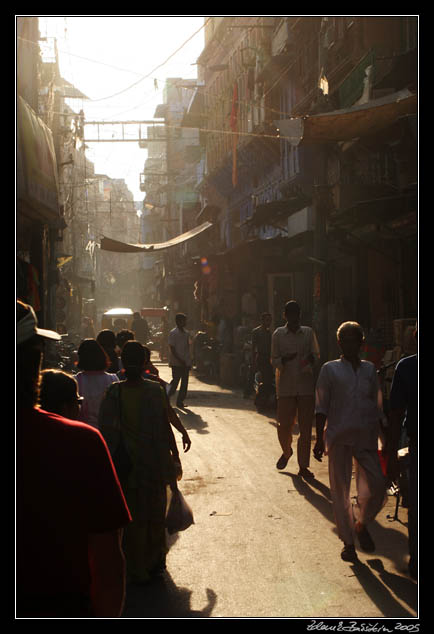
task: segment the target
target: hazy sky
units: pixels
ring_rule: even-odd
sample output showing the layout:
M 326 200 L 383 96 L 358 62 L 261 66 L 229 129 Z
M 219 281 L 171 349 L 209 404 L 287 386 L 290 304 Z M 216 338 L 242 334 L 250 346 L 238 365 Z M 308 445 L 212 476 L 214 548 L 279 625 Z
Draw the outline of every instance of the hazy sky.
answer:
M 193 78 L 197 76 L 196 61 L 204 47 L 204 16 L 39 16 L 40 37 L 48 36 L 57 38 L 61 74 L 91 100 L 74 100 L 71 104 L 77 112 L 82 107 L 88 120 L 126 121 L 153 119 L 156 105 L 163 102 L 163 88 L 166 77 Z M 97 143 L 91 144 L 86 156 L 94 163 L 97 172 L 104 173 L 113 178 L 124 178 L 133 194 L 135 200 L 143 200 L 144 196 L 139 187 L 139 175 L 143 168 L 148 153 L 135 143 Z M 179 47 L 183 47 L 167 63 L 161 66 Z

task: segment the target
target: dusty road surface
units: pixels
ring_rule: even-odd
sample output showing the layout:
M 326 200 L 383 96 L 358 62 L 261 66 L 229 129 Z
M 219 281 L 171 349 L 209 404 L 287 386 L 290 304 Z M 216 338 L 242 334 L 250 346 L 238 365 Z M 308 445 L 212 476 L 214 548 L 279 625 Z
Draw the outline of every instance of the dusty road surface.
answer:
M 179 487 L 194 511 L 195 524 L 173 540 L 167 558 L 167 572 L 146 587 L 128 586 L 124 618 L 292 618 L 309 619 L 342 618 L 377 619 L 410 619 L 409 623 L 418 616 L 418 586 L 406 573 L 407 557 L 407 510 L 399 507 L 398 520 L 393 520 L 396 498 L 392 496 L 372 526 L 371 533 L 376 543 L 376 552 L 369 554 L 358 551 L 360 563 L 356 565 L 343 562 L 340 557 L 342 545 L 336 534 L 328 482 L 327 457 L 320 463 L 311 458 L 311 468 L 316 478 L 307 482 L 299 477 L 295 451 L 286 469 L 280 472 L 274 466 L 280 455 L 273 416 L 256 413 L 252 400 L 243 399 L 241 391 L 226 389 L 200 381 L 193 373 L 190 379 L 189 392 L 185 409 L 177 411 L 192 440 L 190 452 L 183 454 L 180 434 L 175 432 L 181 455 L 184 473 Z M 162 363 L 159 367 L 161 377 L 170 381 L 170 369 Z

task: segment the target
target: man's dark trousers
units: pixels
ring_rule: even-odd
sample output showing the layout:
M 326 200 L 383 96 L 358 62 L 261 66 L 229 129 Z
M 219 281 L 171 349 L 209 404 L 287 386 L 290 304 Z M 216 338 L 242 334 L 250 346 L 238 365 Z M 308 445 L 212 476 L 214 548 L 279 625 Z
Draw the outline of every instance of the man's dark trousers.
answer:
M 180 388 L 177 399 L 177 404 L 183 404 L 187 394 L 188 383 L 189 377 L 189 372 L 190 368 L 187 366 L 172 366 L 172 380 L 170 384 L 169 393 L 168 392 L 169 398 L 176 392 L 180 380 L 181 382 Z

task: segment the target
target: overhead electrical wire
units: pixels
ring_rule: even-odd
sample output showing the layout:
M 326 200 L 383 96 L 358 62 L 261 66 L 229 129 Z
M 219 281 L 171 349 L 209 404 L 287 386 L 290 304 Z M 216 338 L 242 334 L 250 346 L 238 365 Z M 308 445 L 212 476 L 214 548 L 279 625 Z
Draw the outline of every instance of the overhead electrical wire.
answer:
M 106 101 L 127 92 L 145 80 L 150 78 L 156 81 L 162 82 L 162 80 L 153 76 L 155 72 L 166 64 L 171 59 L 190 41 L 203 29 L 211 18 L 208 18 L 200 28 L 198 29 L 179 47 L 164 61 L 158 65 L 146 75 L 142 75 L 137 81 L 123 89 L 105 97 L 97 99 L 87 99 L 86 102 L 90 104 L 98 103 L 102 101 Z M 262 133 L 245 132 L 241 130 L 235 133 L 231 130 L 219 129 L 203 127 L 198 127 L 198 131 L 219 134 L 244 136 L 262 138 L 283 139 L 287 137 L 273 135 L 269 135 Z M 120 68 L 113 65 L 84 57 L 70 52 L 61 51 L 68 56 L 72 56 L 109 67 L 122 72 L 138 73 L 129 69 Z M 265 94 L 269 93 L 280 79 L 296 62 L 300 54 L 291 59 L 290 63 L 283 69 L 279 76 Z M 264 109 L 277 115 L 284 116 L 291 116 L 290 113 L 285 112 L 265 106 Z M 203 96 L 210 95 L 216 98 L 222 99 L 211 90 L 202 90 Z M 144 106 L 147 100 L 135 106 L 130 108 L 121 114 L 132 111 Z M 255 105 L 250 101 L 239 99 L 237 103 L 241 106 L 246 104 L 250 106 Z M 164 122 L 160 123 L 166 127 L 173 129 L 179 129 L 183 127 L 179 125 L 170 125 Z M 222 114 L 215 114 L 214 119 L 218 121 L 220 118 L 226 121 L 226 116 Z M 183 88 L 187 90 L 195 90 L 196 86 L 189 87 L 184 84 Z M 148 93 L 147 96 L 150 99 L 155 97 L 155 90 L 154 93 Z M 179 80 L 185 82 L 185 79 Z M 107 105 L 102 107 L 108 107 L 108 103 Z
M 113 94 L 102 98 L 89 100 L 89 101 L 94 102 L 99 102 L 105 100 L 110 99 L 126 92 L 140 83 L 146 79 L 150 78 L 158 69 L 166 65 L 170 59 L 171 59 L 190 41 L 205 27 L 211 18 L 208 18 L 201 27 L 194 32 L 183 44 L 179 47 L 163 62 L 158 65 L 151 71 L 129 86 L 124 89 Z
M 129 86 L 111 95 L 97 99 L 86 99 L 87 104 L 99 103 L 126 92 L 146 79 L 152 79 L 156 81 L 165 83 L 163 79 L 153 76 L 153 73 L 164 65 L 173 57 L 199 32 L 203 29 L 211 18 L 207 18 L 209 19 L 196 31 L 175 51 L 163 62 L 158 65 L 146 75 L 140 77 L 140 79 Z M 289 69 L 296 64 L 303 53 L 300 52 L 293 57 L 289 63 L 282 71 L 271 87 L 266 91 L 265 96 L 269 94 L 276 84 Z M 130 69 L 121 69 L 115 66 L 87 58 L 68 52 L 62 51 L 65 55 L 69 55 L 84 59 L 97 64 L 101 64 L 114 69 L 137 74 L 137 72 Z M 265 106 L 266 111 L 273 112 L 277 115 L 290 117 L 291 113 L 272 108 Z M 221 97 L 214 95 L 212 89 L 201 91 L 204 96 L 210 96 L 221 99 Z M 147 103 L 146 101 L 121 112 L 123 113 L 138 109 Z M 250 101 L 238 99 L 239 105 L 251 105 Z M 305 45 L 310 45 L 317 41 L 317 37 L 315 37 Z M 184 85 L 185 90 L 195 90 L 197 87 L 189 87 Z M 154 93 L 146 93 L 149 98 L 155 97 L 155 90 Z M 36 44 L 23 38 L 19 37 L 21 40 Z M 102 106 L 105 107 L 117 107 L 116 105 L 110 106 Z M 181 78 L 180 81 L 185 81 L 185 78 Z M 249 31 L 252 27 L 247 28 Z
M 86 102 L 92 104 L 125 93 L 145 79 L 150 78 L 156 81 L 162 82 L 162 78 L 152 77 L 152 74 L 159 68 L 163 66 L 173 57 L 201 30 L 205 27 L 210 18 L 196 31 L 175 51 L 163 62 L 157 66 L 147 76 L 142 76 L 138 81 L 126 88 L 110 96 L 95 100 L 87 99 Z M 261 98 L 269 94 L 274 87 L 282 77 L 291 67 L 295 65 L 302 53 L 298 53 L 281 72 L 273 84 Z M 278 116 L 289 117 L 294 116 L 290 113 L 267 106 L 259 106 L 259 104 L 255 107 L 260 107 L 268 112 L 273 113 Z M 128 112 L 142 108 L 148 102 L 148 99 L 113 116 L 118 117 Z M 227 134 L 232 134 L 230 130 L 218 129 L 210 129 L 203 127 L 198 129 L 203 132 L 207 132 Z M 210 96 L 219 99 L 223 97 L 215 95 L 211 89 L 202 91 L 203 96 Z M 256 105 L 251 101 L 247 101 L 242 99 L 237 99 L 240 106 L 247 105 L 251 107 Z M 226 115 L 214 113 L 214 118 L 226 122 Z M 243 135 L 248 136 L 264 136 L 260 134 L 248 133 L 244 132 Z M 146 94 L 150 101 L 155 96 L 155 92 Z M 190 87 L 183 85 L 184 90 L 196 90 L 195 86 Z M 94 61 L 110 67 L 117 68 L 110 65 L 86 58 L 89 61 Z M 124 68 L 122 72 L 135 72 Z M 71 53 L 64 53 L 67 55 L 76 55 Z M 182 77 L 179 81 L 186 81 Z M 162 88 L 159 93 L 164 92 Z M 161 125 L 168 125 L 162 122 Z M 181 128 L 181 126 L 176 127 Z

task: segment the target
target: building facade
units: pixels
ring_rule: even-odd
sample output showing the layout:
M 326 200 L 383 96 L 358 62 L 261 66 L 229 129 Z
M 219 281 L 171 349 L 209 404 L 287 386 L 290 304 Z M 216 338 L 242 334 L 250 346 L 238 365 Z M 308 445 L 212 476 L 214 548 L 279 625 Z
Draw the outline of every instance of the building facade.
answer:
M 418 156 L 417 133 L 417 16 L 266 17 L 208 17 L 204 49 L 198 61 L 199 79 L 203 83 L 185 116 L 184 124 L 199 127 L 205 163 L 204 178 L 196 185 L 201 197 L 201 217 L 214 221 L 214 242 L 197 248 L 209 264 L 208 273 L 200 275 L 195 292 L 202 300 L 201 315 L 211 320 L 226 315 L 235 324 L 251 326 L 265 309 L 272 313 L 275 327 L 282 322 L 282 306 L 287 299 L 298 298 L 303 310 L 303 321 L 318 330 L 324 360 L 337 354 L 335 331 L 341 321 L 351 319 L 361 322 L 371 344 L 384 349 L 394 345 L 394 321 L 417 316 L 418 271 L 417 238 L 417 188 Z
M 184 234 L 196 226 L 196 220 L 200 207 L 199 193 L 196 188 L 201 162 L 200 132 L 195 128 L 181 126 L 182 120 L 197 89 L 197 79 L 168 78 L 165 85 L 163 103 L 157 107 L 154 117 L 164 119 L 164 126 L 158 126 L 148 130 L 148 138 L 151 131 L 158 142 L 148 142 L 148 159 L 145 165 L 144 179 L 146 192 L 145 207 L 149 204 L 154 205 L 145 219 L 148 226 L 152 226 L 149 216 L 156 218 L 156 223 L 160 228 L 161 241 L 165 242 Z M 194 284 L 196 279 L 195 248 L 187 242 L 161 251 L 155 258 L 155 301 L 157 306 L 169 306 L 173 314 L 181 310 L 189 314 L 192 319 L 192 323 L 196 322 L 196 303 L 193 292 Z M 158 139 L 163 138 L 163 145 Z
M 16 275 L 17 297 L 33 306 L 41 326 L 55 327 L 55 297 L 57 281 L 56 242 L 64 226 L 61 207 L 59 203 L 59 190 L 58 157 L 55 137 L 49 123 L 40 113 L 40 91 L 42 83 L 42 63 L 39 46 L 40 39 L 38 17 L 19 17 L 16 24 L 17 44 L 17 146 L 16 227 Z M 49 97 L 54 100 L 54 90 L 51 85 Z
M 100 237 L 106 233 L 127 242 L 140 243 L 140 219 L 131 193 L 123 180 L 95 173 L 94 164 L 87 159 L 84 138 L 84 113 L 77 106 L 87 97 L 60 75 L 56 39 L 40 37 L 38 17 L 18 17 L 17 22 L 17 210 L 16 218 L 17 252 L 17 296 L 34 306 L 41 325 L 80 336 L 83 316 L 93 319 L 96 330 L 100 325 L 101 313 L 106 309 L 122 304 L 140 310 L 145 290 L 141 274 L 143 256 L 131 255 L 126 259 L 119 255 L 108 256 L 100 251 Z

